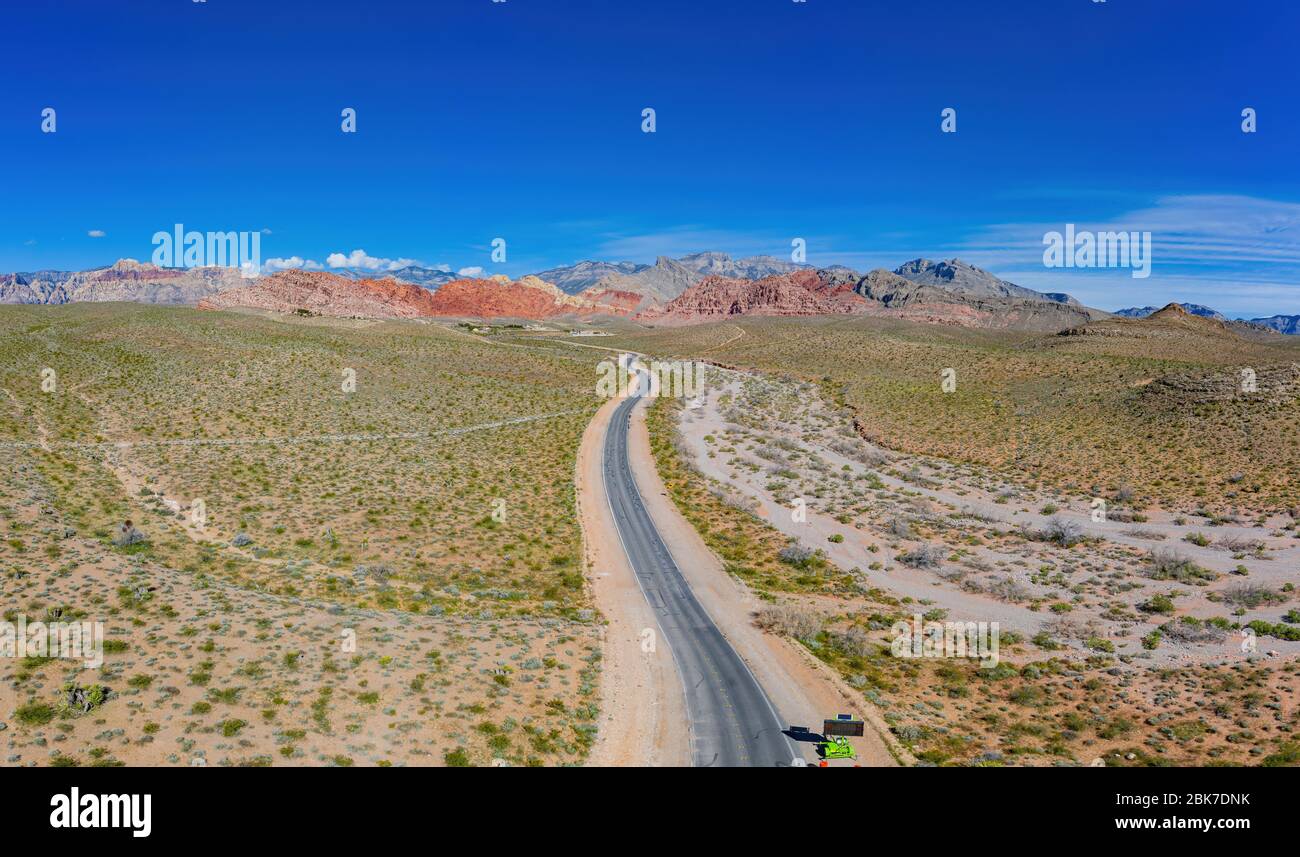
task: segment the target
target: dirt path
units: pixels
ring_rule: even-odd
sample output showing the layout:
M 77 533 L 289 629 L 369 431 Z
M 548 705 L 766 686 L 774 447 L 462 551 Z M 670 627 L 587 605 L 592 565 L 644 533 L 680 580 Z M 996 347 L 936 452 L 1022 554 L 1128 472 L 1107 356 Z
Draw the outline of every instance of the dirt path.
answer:
M 601 677 L 601 717 L 598 735 L 587 764 L 600 767 L 690 766 L 690 741 L 682 686 L 667 645 L 656 646 L 653 652 L 642 651 L 643 631 L 656 628 L 656 620 L 639 587 L 618 536 L 603 486 L 601 463 L 605 432 L 620 399 L 611 399 L 596 414 L 585 431 L 578 454 L 576 479 L 579 519 L 582 530 L 587 572 L 594 600 L 608 622 L 603 633 L 603 665 Z
M 804 651 L 781 638 L 765 634 L 755 627 L 751 618 L 761 604 L 749 590 L 730 576 L 690 523 L 684 519 L 671 501 L 653 462 L 643 406 L 634 409 L 629 444 L 633 472 L 650 515 L 693 592 L 732 646 L 748 665 L 780 713 L 794 725 L 806 726 L 817 732 L 822 720 L 845 711 L 865 716 L 874 728 L 864 737 L 853 741 L 863 766 L 897 766 L 901 749 L 888 737 L 888 731 L 878 713 L 856 692 L 847 687 L 835 674 Z
M 737 329 L 737 333 L 722 343 L 699 353 L 703 354 L 708 354 L 722 349 L 746 335 L 746 331 L 738 326 L 734 325 Z

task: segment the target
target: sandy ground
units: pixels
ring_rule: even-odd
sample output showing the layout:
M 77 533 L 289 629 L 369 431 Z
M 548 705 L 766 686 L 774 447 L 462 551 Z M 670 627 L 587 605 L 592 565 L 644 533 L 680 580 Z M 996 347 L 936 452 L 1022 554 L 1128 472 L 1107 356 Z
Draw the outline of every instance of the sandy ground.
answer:
M 695 455 L 695 463 L 707 477 L 742 491 L 759 502 L 755 514 L 783 533 L 824 552 L 839 568 L 857 568 L 872 585 L 948 610 L 956 617 L 999 622 L 1001 626 L 1033 635 L 1052 619 L 1052 614 L 974 594 L 945 583 L 930 571 L 911 569 L 890 559 L 889 536 L 843 524 L 821 513 L 811 503 L 805 521 L 797 523 L 760 483 L 767 477 L 739 474 L 723 455 L 711 456 L 707 437 L 723 433 L 726 421 L 719 411 L 719 395 L 739 392 L 741 373 L 725 373 L 736 380 L 710 391 L 680 425 L 682 436 Z M 1231 608 L 1205 600 L 1205 593 L 1225 588 L 1240 580 L 1226 573 L 1238 563 L 1250 566 L 1252 582 L 1279 586 L 1292 579 L 1299 550 L 1293 540 L 1272 537 L 1267 527 L 1174 525 L 1168 513 L 1153 511 L 1151 521 L 1140 524 L 1093 523 L 1079 501 L 1061 500 L 1062 516 L 1074 521 L 1085 535 L 1116 545 L 1144 549 L 1163 547 L 1174 549 L 1224 576 L 1208 588 L 1175 587 L 1189 592 L 1180 602 L 1180 611 L 1203 617 L 1225 613 Z M 993 490 L 947 479 L 938 487 L 918 486 L 890 476 L 880 468 L 868 468 L 817 443 L 812 448 L 836 469 L 846 466 L 858 472 L 872 469 L 889 489 L 931 500 L 948 509 L 977 514 L 993 524 L 1042 528 L 1051 517 L 1036 512 L 1033 503 L 998 504 Z M 1240 658 L 1238 638 L 1233 634 L 1224 643 L 1193 647 L 1167 645 L 1146 657 L 1157 662 L 1187 661 L 1236 662 Z M 1182 538 L 1190 532 L 1206 532 L 1217 538 L 1233 535 L 1260 540 L 1270 547 L 1270 559 L 1234 558 L 1229 552 L 1187 544 Z M 942 464 L 890 451 L 893 469 L 905 470 L 916 461 L 934 473 L 941 473 Z M 1300 653 L 1300 644 L 1269 638 L 1259 648 L 1284 654 Z M 1139 580 L 1140 585 L 1127 599 L 1134 604 L 1150 593 L 1173 587 Z M 1251 619 L 1262 616 L 1276 622 L 1292 603 L 1251 610 Z M 1019 557 L 983 548 L 974 551 L 989 561 L 1015 560 Z M 1165 536 L 1163 541 L 1145 540 L 1126 534 L 1133 529 Z M 1121 649 L 1138 650 L 1137 634 L 1116 642 Z M 1145 632 L 1168 617 L 1143 617 Z M 1076 615 L 1097 615 L 1100 606 L 1077 611 Z M 869 565 L 880 559 L 884 567 L 873 571 Z M 827 540 L 836 534 L 844 540 L 837 544 Z M 1117 566 L 1130 576 L 1137 573 L 1125 566 Z M 807 435 L 798 441 L 809 444 Z M 1081 547 L 1073 555 L 1083 556 Z
M 741 583 L 732 579 L 692 526 L 674 507 L 654 465 L 642 405 L 634 410 L 629 441 L 633 472 L 648 510 L 676 562 L 694 592 L 727 639 L 746 662 L 788 725 L 806 726 L 817 733 L 823 719 L 842 713 L 853 713 L 868 719 L 870 726 L 865 737 L 853 740 L 861 766 L 897 766 L 896 755 L 904 752 L 891 740 L 880 716 L 859 693 L 851 690 L 833 672 L 784 639 L 762 633 L 753 623 L 753 615 L 761 604 Z M 812 743 L 805 746 L 808 761 L 815 760 Z
M 609 422 L 621 400 L 613 399 L 600 409 L 585 432 L 577 459 L 578 512 L 583 532 L 586 566 L 594 600 L 608 622 L 604 630 L 600 729 L 587 764 L 594 766 L 690 766 L 690 738 L 681 683 L 667 645 L 655 646 L 652 652 L 643 651 L 643 632 L 657 628 L 656 621 L 640 589 L 617 534 L 601 476 L 602 447 Z

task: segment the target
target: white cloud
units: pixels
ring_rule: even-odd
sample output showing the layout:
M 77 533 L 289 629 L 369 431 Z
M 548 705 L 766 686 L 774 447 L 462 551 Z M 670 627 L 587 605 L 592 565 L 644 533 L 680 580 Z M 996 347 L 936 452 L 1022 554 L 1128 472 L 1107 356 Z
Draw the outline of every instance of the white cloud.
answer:
M 394 270 L 411 265 L 417 265 L 421 264 L 418 260 L 407 258 L 390 259 L 369 256 L 363 249 L 357 249 L 348 254 L 337 252 L 329 254 L 326 259 L 326 264 L 332 268 L 355 268 L 367 270 Z
M 262 272 L 271 273 L 278 270 L 289 269 L 318 270 L 323 268 L 320 262 L 296 256 L 285 258 L 276 257 L 266 260 L 262 266 Z
M 469 277 L 474 278 L 479 277 L 484 273 L 484 269 L 480 266 L 472 266 L 462 268 L 457 271 L 457 274 L 463 277 Z
M 102 230 L 96 229 L 92 229 L 87 232 L 87 236 L 94 238 L 100 238 L 106 236 L 106 232 Z

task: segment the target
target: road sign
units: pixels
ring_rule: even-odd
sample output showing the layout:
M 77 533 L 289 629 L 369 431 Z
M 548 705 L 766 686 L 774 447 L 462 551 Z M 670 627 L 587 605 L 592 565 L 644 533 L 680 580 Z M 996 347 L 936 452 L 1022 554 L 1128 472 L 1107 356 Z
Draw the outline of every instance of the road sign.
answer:
M 840 715 L 835 719 L 825 719 L 823 725 L 823 735 L 827 737 L 839 736 L 852 737 L 862 737 L 864 733 L 864 722 L 849 715 Z

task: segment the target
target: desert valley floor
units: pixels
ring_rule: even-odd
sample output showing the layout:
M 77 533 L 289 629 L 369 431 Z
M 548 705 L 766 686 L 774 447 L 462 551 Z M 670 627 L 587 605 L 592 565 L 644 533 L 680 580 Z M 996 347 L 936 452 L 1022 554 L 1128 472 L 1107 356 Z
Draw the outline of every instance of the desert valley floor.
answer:
M 942 765 L 1296 764 L 1300 633 L 1297 469 L 1300 465 L 1300 346 L 1283 337 L 1255 340 L 1183 312 L 1088 322 L 1083 333 L 984 330 L 871 317 L 752 318 L 663 327 L 616 318 L 588 324 L 508 324 L 421 318 L 376 320 L 87 302 L 60 307 L 0 306 L 0 445 L 8 462 L 0 489 L 0 588 L 7 621 L 102 620 L 107 638 L 102 666 L 40 656 L 4 661 L 0 735 L 7 765 L 547 765 L 603 763 L 618 659 L 608 657 L 611 629 L 636 630 L 603 595 L 578 511 L 583 434 L 601 408 L 598 364 L 623 351 L 710 364 L 695 396 L 657 399 L 645 408 L 646 455 L 670 499 L 744 599 L 747 630 L 870 718 L 885 761 Z M 897 658 L 889 652 L 892 624 L 919 614 L 929 620 L 998 621 L 1001 662 Z M 1258 393 L 1237 392 L 1243 367 L 1259 377 Z M 671 763 L 671 746 L 639 751 Z

